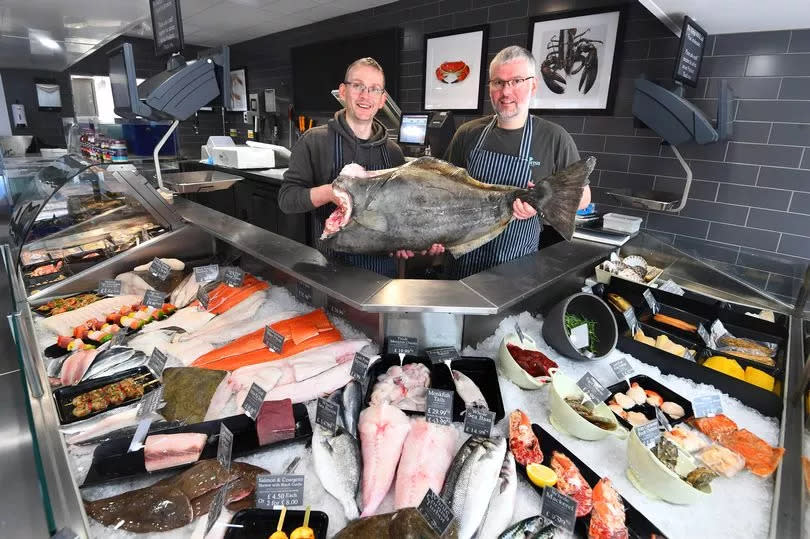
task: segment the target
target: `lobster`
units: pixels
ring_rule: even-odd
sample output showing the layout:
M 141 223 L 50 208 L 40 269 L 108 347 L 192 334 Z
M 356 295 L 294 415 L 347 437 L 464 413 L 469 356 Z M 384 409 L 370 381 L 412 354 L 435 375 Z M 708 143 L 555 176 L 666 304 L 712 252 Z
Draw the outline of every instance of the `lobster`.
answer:
M 595 43 L 603 43 L 603 41 L 589 39 L 582 36 L 590 31 L 590 27 L 578 35 L 576 28 L 561 29 L 558 36 L 553 36 L 547 44 L 546 49 L 550 51 L 541 65 L 541 73 L 547 87 L 556 94 L 561 94 L 565 92 L 566 79 L 559 71 L 563 71 L 568 77 L 583 72 L 579 82 L 579 90 L 583 93 L 587 93 L 592 87 L 596 79 L 598 68 L 598 58 Z

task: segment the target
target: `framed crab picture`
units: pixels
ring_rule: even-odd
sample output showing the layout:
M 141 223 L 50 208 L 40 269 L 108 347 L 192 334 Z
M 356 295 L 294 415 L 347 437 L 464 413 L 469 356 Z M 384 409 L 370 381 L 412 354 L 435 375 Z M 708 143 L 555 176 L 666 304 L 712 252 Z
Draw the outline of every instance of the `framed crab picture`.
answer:
M 480 26 L 425 35 L 424 49 L 425 53 L 424 110 L 447 110 L 477 113 L 481 111 L 485 73 L 486 46 L 488 35 L 488 25 Z
M 529 37 L 529 48 L 538 63 L 538 78 L 537 91 L 531 103 L 531 109 L 536 112 L 555 112 L 599 114 L 612 111 L 616 87 L 618 66 L 618 50 L 622 41 L 623 27 L 623 7 L 614 7 L 562 12 L 530 18 Z

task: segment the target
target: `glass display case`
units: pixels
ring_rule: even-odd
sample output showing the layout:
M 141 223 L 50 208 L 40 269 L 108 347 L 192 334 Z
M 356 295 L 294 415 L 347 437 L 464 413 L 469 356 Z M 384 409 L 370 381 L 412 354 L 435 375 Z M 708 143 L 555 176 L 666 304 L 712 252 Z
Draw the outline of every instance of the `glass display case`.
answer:
M 159 197 L 143 175 L 135 171 L 134 165 L 98 164 L 72 154 L 52 161 L 37 159 L 29 162 L 7 163 L 3 175 L 12 211 L 9 226 L 11 255 L 22 275 L 26 295 L 45 292 L 53 285 L 77 275 L 101 262 L 134 248 L 169 231 L 174 224 L 164 209 L 169 204 Z

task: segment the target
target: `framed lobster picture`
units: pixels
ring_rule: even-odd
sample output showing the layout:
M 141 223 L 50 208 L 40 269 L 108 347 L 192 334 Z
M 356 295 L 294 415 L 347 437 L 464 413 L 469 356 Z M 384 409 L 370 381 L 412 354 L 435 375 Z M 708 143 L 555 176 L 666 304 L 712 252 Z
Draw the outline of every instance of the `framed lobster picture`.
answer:
M 480 113 L 485 76 L 486 47 L 488 35 L 488 26 L 484 25 L 457 30 L 426 34 L 424 48 L 425 53 L 424 110 L 449 110 L 470 113 Z
M 612 111 L 618 76 L 618 50 L 622 41 L 623 31 L 624 11 L 623 7 L 612 7 L 554 13 L 530 18 L 529 35 L 529 48 L 539 64 L 537 91 L 532 101 L 531 108 L 533 112 L 606 114 Z

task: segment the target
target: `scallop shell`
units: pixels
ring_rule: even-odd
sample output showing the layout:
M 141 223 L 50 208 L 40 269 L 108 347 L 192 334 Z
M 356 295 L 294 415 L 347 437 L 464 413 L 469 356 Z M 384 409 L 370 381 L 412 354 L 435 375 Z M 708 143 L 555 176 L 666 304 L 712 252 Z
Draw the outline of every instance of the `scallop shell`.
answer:
M 648 265 L 646 260 L 642 256 L 632 255 L 624 258 L 622 261 L 625 265 L 633 267 L 640 267 L 646 269 Z
M 640 277 L 636 271 L 630 268 L 626 268 L 619 271 L 616 275 L 622 278 L 635 282 L 639 283 L 643 283 L 643 279 Z

